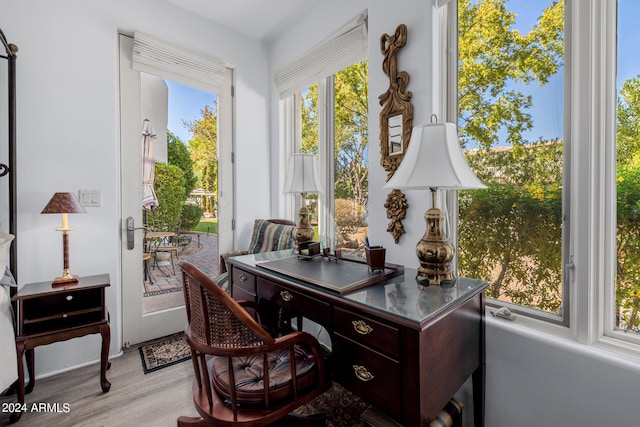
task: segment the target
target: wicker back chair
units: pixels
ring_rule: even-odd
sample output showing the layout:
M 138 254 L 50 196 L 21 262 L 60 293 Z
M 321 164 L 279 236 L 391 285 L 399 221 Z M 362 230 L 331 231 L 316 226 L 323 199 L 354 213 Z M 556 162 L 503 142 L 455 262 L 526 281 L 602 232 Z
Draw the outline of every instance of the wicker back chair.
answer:
M 326 378 L 321 349 L 317 340 L 308 333 L 297 331 L 274 339 L 260 323 L 255 302 L 236 302 L 212 280 L 194 266 L 182 260 L 178 264 L 183 274 L 183 285 L 188 321 L 185 331 L 186 342 L 190 346 L 195 378 L 193 384 L 194 403 L 202 419 L 183 417 L 178 418 L 178 426 L 199 424 L 229 426 L 235 425 L 256 426 L 266 425 L 284 417 L 290 412 L 327 390 L 330 384 Z

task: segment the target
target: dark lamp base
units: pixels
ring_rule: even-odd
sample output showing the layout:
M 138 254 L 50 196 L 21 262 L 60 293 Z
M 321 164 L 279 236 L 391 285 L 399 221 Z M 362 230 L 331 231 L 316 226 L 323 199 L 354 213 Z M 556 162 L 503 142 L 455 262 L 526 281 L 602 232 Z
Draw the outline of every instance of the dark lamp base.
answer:
M 69 277 L 56 277 L 52 283 L 53 288 L 54 287 L 71 286 L 76 285 L 79 281 L 79 276 L 77 275 L 73 275 Z

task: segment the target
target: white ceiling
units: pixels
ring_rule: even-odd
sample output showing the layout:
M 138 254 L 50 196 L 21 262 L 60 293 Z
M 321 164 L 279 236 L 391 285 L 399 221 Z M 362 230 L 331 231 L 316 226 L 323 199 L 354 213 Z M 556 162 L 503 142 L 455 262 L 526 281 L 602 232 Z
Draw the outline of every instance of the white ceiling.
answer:
M 167 0 L 168 2 L 215 22 L 259 40 L 265 40 L 270 38 L 281 28 L 292 22 L 298 17 L 311 10 L 318 0 Z

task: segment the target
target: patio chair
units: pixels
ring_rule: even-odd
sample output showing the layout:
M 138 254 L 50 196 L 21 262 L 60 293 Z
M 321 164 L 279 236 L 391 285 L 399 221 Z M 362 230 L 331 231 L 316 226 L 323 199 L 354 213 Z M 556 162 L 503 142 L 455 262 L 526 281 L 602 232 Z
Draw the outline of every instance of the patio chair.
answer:
M 152 223 L 149 229 L 145 229 L 145 243 L 147 247 L 147 251 L 152 257 L 154 261 L 153 268 L 157 268 L 166 276 L 170 276 L 161 268 L 171 266 L 173 274 L 175 276 L 175 262 L 178 258 L 178 247 L 175 243 L 175 231 L 169 231 L 167 227 L 159 223 Z

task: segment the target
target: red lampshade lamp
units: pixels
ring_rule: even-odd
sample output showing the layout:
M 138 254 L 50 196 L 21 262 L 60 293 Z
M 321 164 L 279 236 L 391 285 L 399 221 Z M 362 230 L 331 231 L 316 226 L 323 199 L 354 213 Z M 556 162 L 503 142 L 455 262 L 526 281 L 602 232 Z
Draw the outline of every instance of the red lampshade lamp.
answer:
M 55 229 L 62 232 L 63 238 L 63 273 L 60 277 L 56 277 L 52 283 L 52 286 L 68 286 L 77 284 L 79 279 L 77 275 L 71 275 L 69 271 L 69 239 L 68 232 L 74 229 L 68 226 L 68 213 L 87 213 L 84 207 L 73 193 L 57 192 L 51 199 L 41 212 L 43 214 L 62 214 L 62 227 Z

